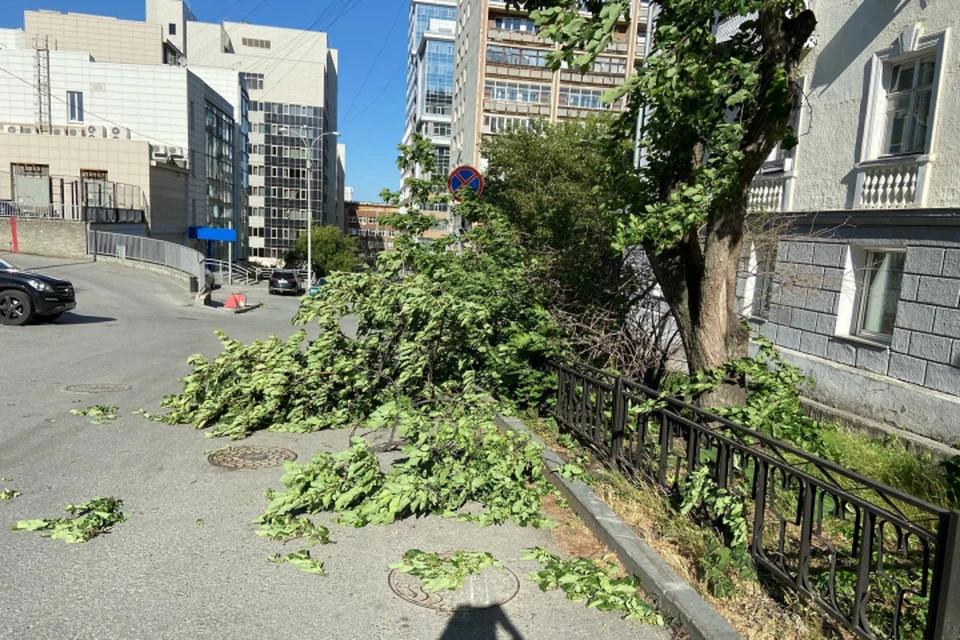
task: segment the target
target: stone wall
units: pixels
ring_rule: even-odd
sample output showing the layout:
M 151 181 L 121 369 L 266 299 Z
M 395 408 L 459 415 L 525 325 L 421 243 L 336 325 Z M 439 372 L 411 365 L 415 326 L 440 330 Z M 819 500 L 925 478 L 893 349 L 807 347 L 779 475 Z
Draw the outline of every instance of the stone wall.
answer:
M 87 259 L 87 223 L 71 221 L 0 217 L 0 251 L 9 252 L 16 250 L 21 253 L 36 255 L 77 259 Z
M 884 215 L 849 212 L 834 215 L 840 224 L 831 228 L 832 214 L 821 214 L 804 235 L 793 236 L 779 243 L 769 315 L 765 318 L 752 318 L 753 328 L 781 348 L 786 356 L 817 380 L 818 386 L 809 395 L 820 401 L 851 412 L 898 426 L 952 445 L 960 442 L 960 335 L 960 214 L 938 210 L 915 211 Z M 859 300 L 863 292 L 863 269 L 856 256 L 881 249 L 906 252 L 894 326 L 888 341 L 860 334 L 856 330 Z

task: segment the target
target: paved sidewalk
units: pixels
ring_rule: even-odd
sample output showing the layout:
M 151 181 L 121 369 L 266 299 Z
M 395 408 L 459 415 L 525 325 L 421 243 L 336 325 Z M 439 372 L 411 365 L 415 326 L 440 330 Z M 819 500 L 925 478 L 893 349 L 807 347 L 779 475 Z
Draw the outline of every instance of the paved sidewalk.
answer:
M 541 545 L 557 551 L 552 532 L 506 525 L 488 528 L 435 517 L 361 529 L 331 525 L 332 544 L 313 548 L 313 556 L 325 562 L 328 576 L 305 575 L 292 566 L 267 563 L 268 556 L 299 550 L 297 541 L 285 545 L 255 536 L 253 521 L 265 508 L 264 488 L 279 488 L 280 468 L 229 471 L 209 464 L 204 452 L 230 444 L 274 446 L 293 450 L 303 462 L 316 452 L 346 449 L 348 432 L 338 431 L 304 435 L 260 433 L 243 442 L 211 440 L 192 428 L 153 423 L 130 414 L 141 407 L 156 413 L 160 397 L 178 390 L 177 379 L 187 373 L 186 358 L 197 351 L 212 356 L 220 351 L 213 329 L 245 341 L 275 333 L 289 336 L 296 299 L 264 296 L 267 306 L 242 316 L 182 305 L 178 285 L 155 275 L 112 267 L 18 256 L 14 263 L 75 281 L 79 308 L 57 324 L 0 328 L 3 359 L 0 405 L 0 476 L 14 479 L 0 485 L 21 491 L 23 496 L 0 504 L 0 544 L 6 560 L 0 564 L 0 638 L 151 639 L 264 638 L 533 640 L 559 638 L 667 640 L 670 629 L 644 627 L 566 600 L 561 592 L 543 593 L 524 577 L 538 565 L 521 560 L 521 549 Z M 403 601 L 389 587 L 387 566 L 409 549 L 490 551 L 520 578 L 520 592 L 503 606 L 483 613 L 442 613 Z M 8 527 L 18 519 L 60 517 L 66 504 L 109 495 L 123 498 L 129 519 L 110 534 L 81 545 L 68 545 L 28 532 L 11 532 Z M 96 426 L 68 411 L 94 404 L 114 404 L 121 408 L 116 422 Z M 130 388 L 96 395 L 67 391 L 68 385 L 119 384 Z

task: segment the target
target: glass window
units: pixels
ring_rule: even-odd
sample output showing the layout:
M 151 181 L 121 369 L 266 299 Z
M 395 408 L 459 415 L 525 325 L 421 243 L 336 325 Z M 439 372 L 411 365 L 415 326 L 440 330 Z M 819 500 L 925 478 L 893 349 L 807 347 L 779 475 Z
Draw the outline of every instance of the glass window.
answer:
M 68 120 L 71 122 L 80 123 L 84 122 L 83 93 L 74 91 L 67 91 L 68 115 Z
M 168 31 L 169 35 L 176 35 L 177 31 L 177 25 L 174 23 L 169 23 L 168 27 Z
M 864 336 L 889 341 L 892 337 L 900 295 L 901 285 L 905 260 L 905 251 L 868 251 L 866 257 L 866 261 L 861 280 L 857 333 Z
M 892 155 L 900 154 L 921 153 L 925 150 L 928 131 L 932 113 L 932 94 L 936 60 L 935 56 L 928 56 L 897 64 L 891 65 L 889 91 L 887 95 L 885 139 L 884 148 L 886 153 Z

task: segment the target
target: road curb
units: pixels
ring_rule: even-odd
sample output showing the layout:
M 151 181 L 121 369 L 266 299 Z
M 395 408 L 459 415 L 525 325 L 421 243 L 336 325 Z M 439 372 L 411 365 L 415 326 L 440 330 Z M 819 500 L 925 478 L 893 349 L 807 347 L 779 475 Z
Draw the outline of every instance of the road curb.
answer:
M 564 461 L 523 423 L 516 418 L 496 415 L 495 422 L 499 429 L 522 432 L 544 447 L 543 459 L 548 470 L 545 474 L 547 480 L 557 488 L 590 530 L 605 544 L 615 552 L 627 570 L 636 576 L 647 593 L 656 599 L 661 609 L 665 614 L 678 620 L 693 640 L 743 640 L 734 628 L 702 598 L 698 592 L 678 575 L 666 562 L 602 501 L 590 487 L 581 481 L 564 478 L 555 471 Z

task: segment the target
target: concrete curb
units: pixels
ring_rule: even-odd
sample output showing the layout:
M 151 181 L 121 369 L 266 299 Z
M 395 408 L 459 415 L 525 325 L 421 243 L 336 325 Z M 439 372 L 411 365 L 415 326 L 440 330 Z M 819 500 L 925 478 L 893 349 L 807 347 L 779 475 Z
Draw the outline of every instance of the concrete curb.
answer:
M 543 458 L 547 467 L 546 478 L 560 491 L 571 507 L 598 538 L 615 552 L 627 570 L 637 577 L 648 594 L 654 597 L 665 614 L 678 620 L 693 640 L 743 640 L 734 628 L 707 603 L 694 588 L 684 581 L 671 567 L 601 500 L 591 488 L 583 482 L 562 477 L 555 470 L 564 463 L 559 455 L 548 447 L 518 419 L 498 415 L 495 420 L 499 429 L 526 433 L 534 441 L 544 446 Z

